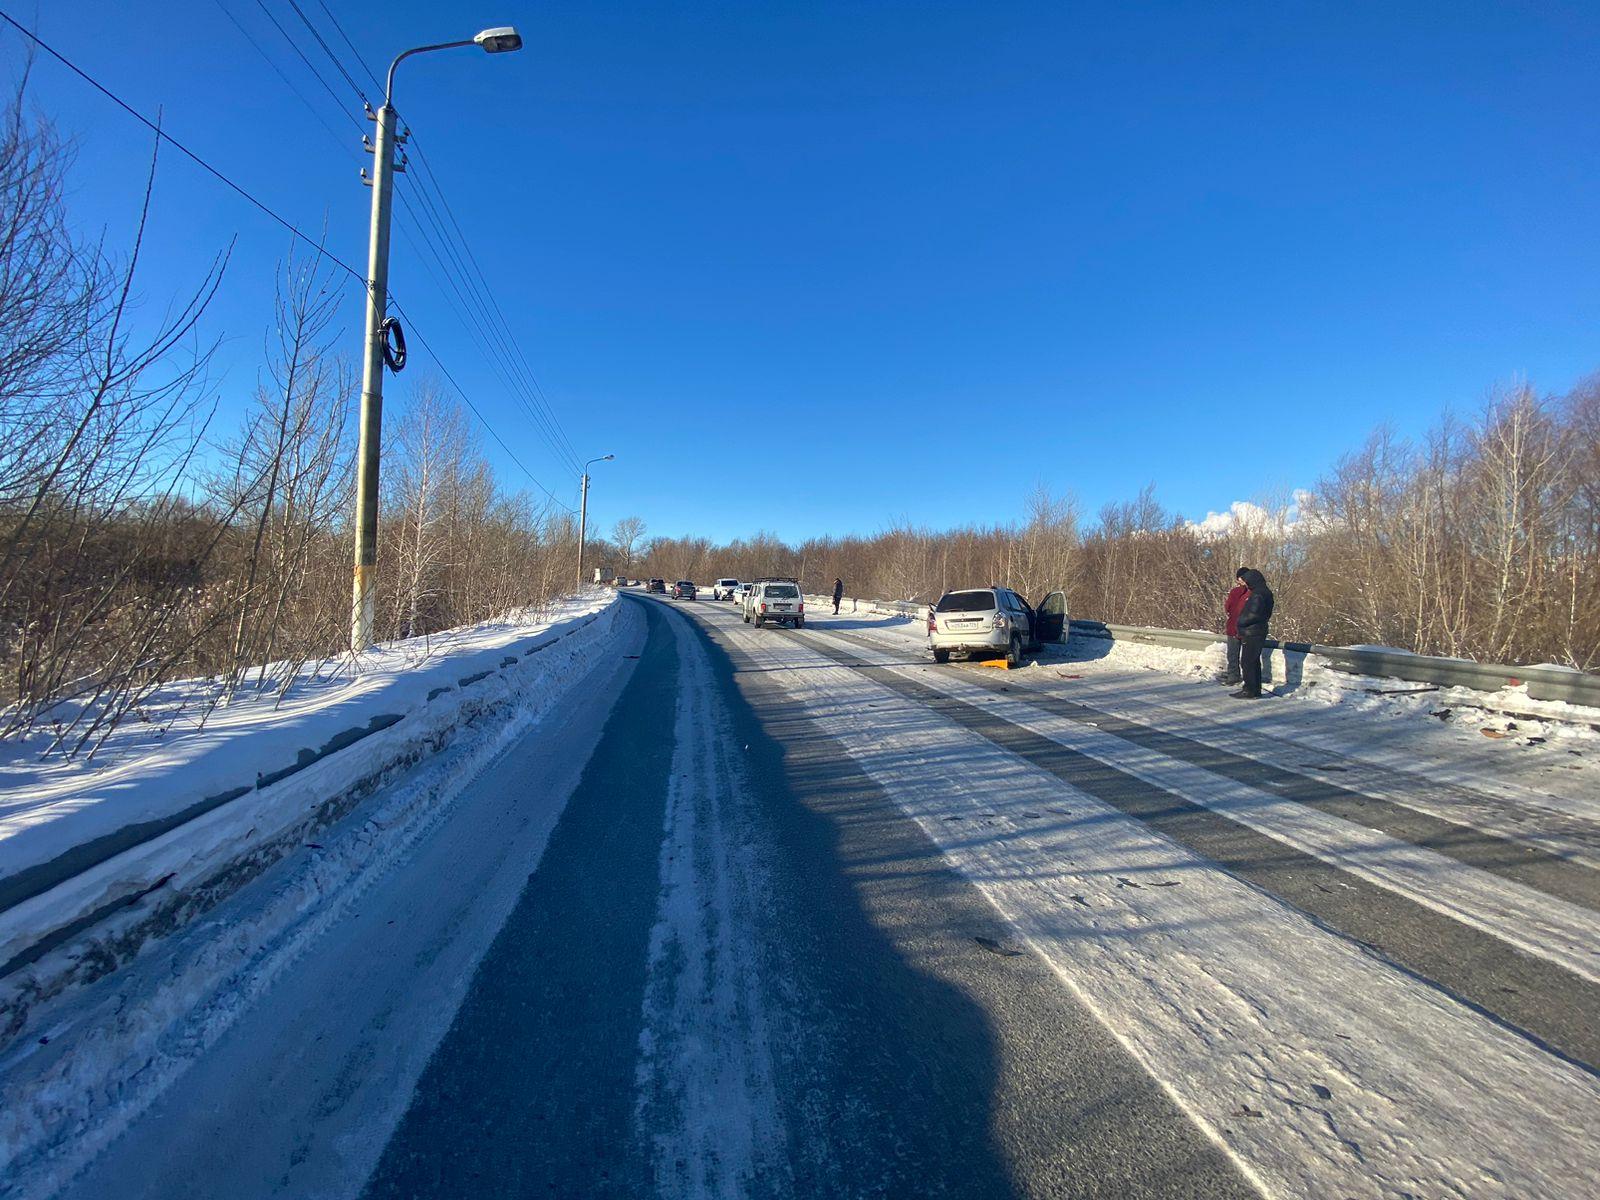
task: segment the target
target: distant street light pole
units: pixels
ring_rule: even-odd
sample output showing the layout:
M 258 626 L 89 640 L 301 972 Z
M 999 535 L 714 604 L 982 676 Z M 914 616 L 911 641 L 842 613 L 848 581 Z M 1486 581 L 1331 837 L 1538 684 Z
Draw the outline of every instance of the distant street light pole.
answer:
M 425 52 L 478 45 L 491 54 L 519 50 L 523 42 L 513 27 L 486 29 L 471 39 L 411 48 L 398 55 L 389 67 L 383 106 L 369 117 L 376 122 L 373 177 L 367 180 L 373 191 L 371 211 L 364 349 L 363 384 L 357 457 L 356 542 L 354 566 L 350 644 L 353 652 L 362 652 L 372 644 L 375 594 L 380 451 L 384 362 L 397 372 L 404 366 L 404 339 L 396 324 L 396 347 L 389 348 L 390 323 L 387 318 L 387 285 L 395 143 L 405 141 L 404 135 L 395 136 L 396 112 L 391 103 L 395 71 L 402 60 Z
M 580 524 L 578 544 L 577 581 L 580 588 L 584 585 L 583 561 L 586 533 L 586 506 L 589 483 L 588 467 L 596 462 L 615 460 L 615 454 L 608 454 L 584 463 L 581 478 L 580 507 Z

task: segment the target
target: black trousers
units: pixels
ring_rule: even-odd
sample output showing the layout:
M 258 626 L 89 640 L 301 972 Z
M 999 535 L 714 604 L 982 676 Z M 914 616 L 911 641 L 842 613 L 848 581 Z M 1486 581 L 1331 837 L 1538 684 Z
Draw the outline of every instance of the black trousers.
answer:
M 833 596 L 833 612 L 836 616 L 838 613 L 841 600 L 841 596 Z
M 1259 636 L 1244 635 L 1240 640 L 1240 654 L 1243 683 L 1243 689 L 1248 695 L 1257 696 L 1261 695 L 1262 669 L 1262 659 L 1266 637 L 1264 633 Z
M 1241 641 L 1237 636 L 1230 635 L 1226 636 L 1226 653 L 1227 657 L 1225 675 L 1225 683 L 1238 683 L 1241 678 L 1241 667 L 1240 663 L 1241 649 Z

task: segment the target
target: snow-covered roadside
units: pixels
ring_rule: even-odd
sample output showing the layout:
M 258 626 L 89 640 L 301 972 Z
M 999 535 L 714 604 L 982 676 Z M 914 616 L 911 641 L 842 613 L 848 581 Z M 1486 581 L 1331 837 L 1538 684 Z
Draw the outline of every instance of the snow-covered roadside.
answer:
M 731 638 L 902 807 L 1205 1131 L 1223 1145 L 1267 1196 L 1565 1195 L 1597 1169 L 1593 1139 L 1587 1136 L 1600 1096 L 1592 1075 L 1547 1053 L 1495 1022 L 1095 798 L 915 702 L 820 655 L 804 635 L 763 637 L 734 625 Z
M 977 706 L 1011 723 L 1145 781 L 1187 802 L 1216 811 L 1243 825 L 1450 918 L 1475 927 L 1590 980 L 1600 983 L 1600 927 L 1593 910 L 1467 865 L 1449 857 L 1181 760 L 1148 750 L 1099 729 L 1095 723 L 1059 716 L 1028 703 L 1029 688 L 998 697 L 965 672 L 905 666 L 903 656 L 891 650 L 877 652 L 818 630 L 816 639 L 934 690 Z
M 1568 704 L 1529 699 L 1521 687 L 1489 693 L 1454 687 L 1418 694 L 1411 685 L 1343 673 L 1312 657 L 1296 668 L 1296 684 L 1264 703 L 1231 703 L 1216 681 L 1223 667 L 1222 649 L 1202 651 L 1075 636 L 1067 647 L 1051 647 L 1035 665 L 1003 677 L 1018 687 L 1042 689 L 1263 761 L 1293 760 L 1297 770 L 1309 758 L 1335 772 L 1327 778 L 1456 820 L 1468 821 L 1502 835 L 1539 841 L 1550 832 L 1549 850 L 1568 854 L 1573 821 L 1592 829 L 1600 819 L 1600 730 L 1572 721 L 1600 722 L 1600 712 Z M 927 657 L 924 623 L 895 614 L 864 611 L 833 616 L 820 597 L 808 597 L 808 624 L 847 631 Z M 1284 679 L 1282 653 L 1274 655 L 1273 677 Z M 1502 800 L 1518 805 L 1518 812 L 1495 811 Z M 1493 710 L 1517 710 L 1515 718 Z
M 1334 704 L 1367 711 L 1433 715 L 1446 708 L 1454 725 L 1487 730 L 1521 741 L 1571 739 L 1600 746 L 1600 710 L 1570 703 L 1530 697 L 1526 684 L 1487 691 L 1464 687 L 1436 687 L 1339 671 L 1322 655 L 1293 653 L 1278 648 L 1265 655 L 1266 681 L 1276 685 L 1281 697 L 1327 706 Z M 1200 650 L 1073 634 L 1062 661 L 1144 668 L 1209 682 L 1225 669 L 1225 648 L 1220 642 Z M 925 641 L 922 622 L 880 602 L 848 600 L 838 619 L 858 619 L 879 630 Z M 808 615 L 831 617 L 831 598 L 807 595 Z M 1508 730 L 1507 714 L 1517 719 Z M 1052 656 L 1063 652 L 1051 647 Z
M 7 1103 L 0 1111 L 0 1161 L 10 1182 L 48 1193 L 50 1184 L 108 1143 L 234 1022 L 316 939 L 447 819 L 463 790 L 494 759 L 549 714 L 599 664 L 609 660 L 620 632 L 640 624 L 610 600 L 566 621 L 567 632 L 537 655 L 425 707 L 416 720 L 416 741 L 369 785 L 349 790 L 349 804 L 336 810 L 316 801 L 316 781 L 335 786 L 360 766 L 376 767 L 370 752 L 340 754 L 295 777 L 295 789 L 278 796 L 276 787 L 250 798 L 266 807 L 294 796 L 311 802 L 290 813 L 289 835 L 270 844 L 287 857 L 244 915 L 226 906 L 207 916 L 204 909 L 221 898 L 209 877 L 189 896 L 171 884 L 159 894 L 173 893 L 188 923 L 184 936 L 144 941 L 138 981 L 124 986 L 121 976 L 47 997 L 38 978 L 61 980 L 76 962 L 102 960 L 119 949 L 130 925 L 148 924 L 156 907 L 148 900 L 94 927 L 91 944 L 66 947 L 0 982 L 14 1027 L 0 1056 Z M 227 848 L 230 838 L 203 836 L 212 822 L 233 828 L 233 847 L 248 836 L 231 805 L 152 842 L 187 862 L 188 842 Z M 224 872 L 234 889 L 272 863 L 261 842 L 251 841 L 246 861 Z M 354 802 L 398 775 L 369 805 L 350 814 Z M 306 842 L 318 817 L 332 824 Z
M 251 878 L 291 847 L 342 816 L 362 797 L 450 741 L 458 729 L 515 700 L 537 707 L 579 659 L 608 638 L 614 626 L 614 595 L 571 601 L 542 623 L 486 625 L 459 632 L 442 652 L 423 662 L 408 662 L 404 650 L 386 646 L 355 682 L 308 689 L 288 714 L 260 705 L 161 746 L 128 754 L 80 780 L 81 795 L 58 786 L 42 800 L 5 792 L 10 808 L 0 825 L 0 852 L 13 871 L 5 880 L 29 883 L 29 872 L 52 874 L 0 913 L 0 1031 L 9 1036 L 24 1027 L 30 1007 L 75 984 L 91 981 L 130 959 L 145 941 L 179 926 Z M 140 816 L 181 814 L 197 805 L 204 810 L 168 830 L 140 828 Z M 261 763 L 306 765 L 280 778 L 261 774 Z M 220 794 L 211 791 L 222 779 L 235 781 Z
M 417 712 L 440 692 L 506 666 L 508 657 L 525 655 L 595 615 L 614 595 L 592 594 L 555 603 L 550 611 L 459 628 L 428 637 L 379 644 L 355 660 L 349 656 L 305 667 L 283 696 L 246 687 L 222 705 L 223 683 L 212 679 L 178 681 L 159 689 L 131 720 L 119 725 L 91 761 L 44 755 L 53 738 L 46 731 L 0 745 L 0 908 L 16 902 L 17 876 L 63 854 L 128 829 L 169 820 L 239 788 L 255 788 L 289 776 L 340 739 L 348 745 L 354 733 L 395 722 Z

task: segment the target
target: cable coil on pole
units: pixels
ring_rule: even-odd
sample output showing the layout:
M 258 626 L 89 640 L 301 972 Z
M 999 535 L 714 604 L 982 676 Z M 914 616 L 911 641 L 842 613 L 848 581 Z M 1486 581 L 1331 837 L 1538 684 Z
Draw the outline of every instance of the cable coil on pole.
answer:
M 380 327 L 383 337 L 383 357 L 386 364 L 392 372 L 397 374 L 404 370 L 407 359 L 406 341 L 402 325 L 396 317 L 390 316 L 384 319 Z

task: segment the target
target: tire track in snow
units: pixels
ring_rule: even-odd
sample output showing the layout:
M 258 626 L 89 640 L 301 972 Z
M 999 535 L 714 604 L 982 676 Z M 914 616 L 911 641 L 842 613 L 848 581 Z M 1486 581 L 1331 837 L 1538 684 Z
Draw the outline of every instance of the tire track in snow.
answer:
M 657 1196 L 710 1200 L 757 1195 L 790 1195 L 793 1183 L 786 1169 L 757 946 L 765 881 L 748 822 L 741 819 L 739 799 L 746 786 L 704 646 L 685 621 L 674 616 L 667 621 L 677 642 L 680 666 L 673 759 L 668 786 L 660 867 L 661 893 L 657 920 L 651 933 L 637 1075 L 636 1126 L 650 1146 Z
M 1338 774 L 1338 784 L 1357 794 L 1421 814 L 1457 828 L 1481 832 L 1510 845 L 1528 848 L 1600 871 L 1600 809 L 1592 798 L 1559 793 L 1473 769 L 1483 763 L 1477 756 L 1446 766 L 1432 758 L 1421 768 L 1412 756 L 1359 748 L 1374 757 L 1355 757 L 1349 729 L 1357 714 L 1343 713 L 1345 729 L 1330 731 L 1319 727 L 1324 709 L 1293 707 L 1272 726 L 1272 736 L 1258 729 L 1251 708 L 1218 709 L 1214 697 L 1198 704 L 1144 678 L 1149 672 L 1139 672 L 1138 686 L 1130 691 L 1125 678 L 1087 673 L 1072 683 L 1082 705 L 1114 718 L 1166 728 L 1202 747 L 1303 778 L 1325 782 L 1329 772 Z M 819 629 L 852 641 L 922 653 L 925 641 L 902 631 L 904 627 L 857 628 L 848 633 L 829 629 L 825 618 Z M 1025 672 L 1008 680 L 1048 704 L 1054 697 L 1048 673 Z M 1303 760 L 1297 765 L 1283 761 L 1286 745 Z M 1368 716 L 1369 731 L 1387 731 L 1376 716 Z M 1062 659 L 1051 666 L 1081 666 L 1081 660 Z M 1193 680 L 1170 681 L 1192 687 Z
M 1600 1082 L 1185 848 L 932 709 L 827 658 L 799 637 L 742 633 L 731 633 L 921 826 L 1202 1128 L 1212 1134 L 1267 1191 L 1288 1195 L 1560 1195 L 1600 1169 L 1600 1158 L 1587 1131 L 1600 1116 Z
M 947 672 L 904 665 L 903 657 L 854 645 L 826 653 L 906 681 L 909 685 L 946 696 L 1214 812 L 1278 842 L 1506 943 L 1592 983 L 1600 986 L 1600 914 L 1464 864 L 1455 859 L 1208 770 L 1099 729 L 1090 721 L 1063 716 Z M 1584 1061 L 1600 1067 L 1600 1053 L 1591 1053 Z M 840 645 L 840 639 L 823 635 L 822 645 Z

